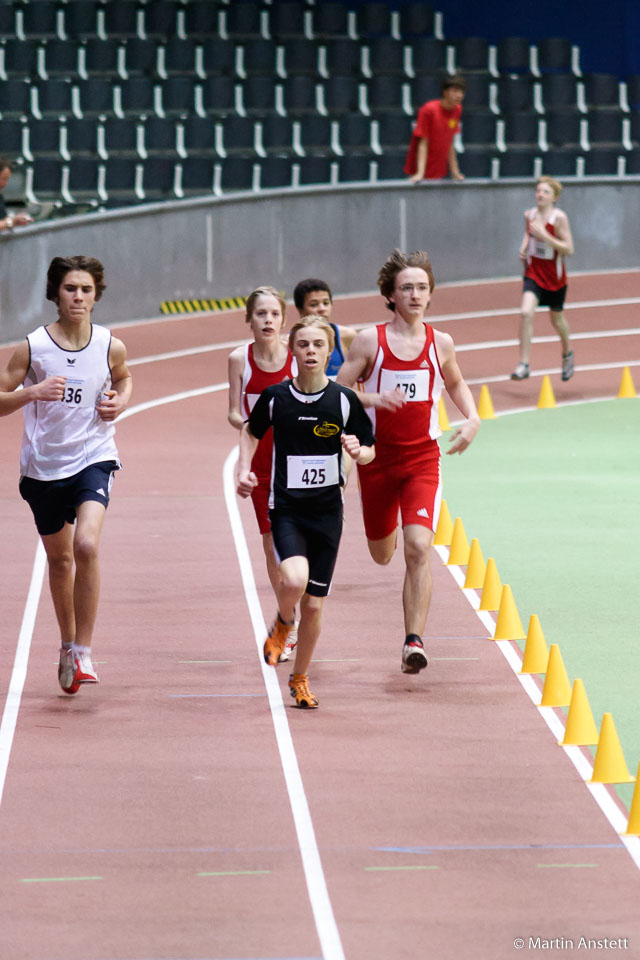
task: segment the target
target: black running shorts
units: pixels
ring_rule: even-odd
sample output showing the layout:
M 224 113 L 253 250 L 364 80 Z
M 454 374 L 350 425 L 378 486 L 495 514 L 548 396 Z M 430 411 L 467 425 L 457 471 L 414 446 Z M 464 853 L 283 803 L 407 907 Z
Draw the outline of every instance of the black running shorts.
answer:
M 309 564 L 309 577 L 306 592 L 312 596 L 325 597 L 329 593 L 343 526 L 343 514 L 341 504 L 335 511 L 318 513 L 276 509 L 269 510 L 271 527 L 276 555 L 279 563 L 293 556 L 305 556 Z
M 525 277 L 523 283 L 523 293 L 528 291 L 534 293 L 538 300 L 539 306 L 546 307 L 555 312 L 562 312 L 567 290 L 566 284 L 561 288 L 557 290 L 549 290 L 540 286 L 536 281 L 529 277 Z

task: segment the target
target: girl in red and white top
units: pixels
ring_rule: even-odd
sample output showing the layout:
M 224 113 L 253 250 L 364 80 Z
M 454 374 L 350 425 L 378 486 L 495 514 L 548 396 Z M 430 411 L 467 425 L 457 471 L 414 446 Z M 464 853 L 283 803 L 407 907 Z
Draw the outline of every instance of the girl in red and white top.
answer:
M 255 340 L 236 349 L 230 354 L 228 362 L 229 396 L 228 420 L 238 431 L 242 429 L 262 391 L 269 386 L 291 378 L 295 375 L 294 361 L 288 346 L 281 338 L 286 316 L 286 302 L 279 292 L 272 286 L 260 286 L 247 297 L 245 317 Z M 271 482 L 273 447 L 272 430 L 261 439 L 250 466 L 259 480 L 251 495 L 262 539 L 269 579 L 274 591 L 279 581 L 278 564 L 274 550 L 268 507 Z M 282 659 L 288 659 L 295 642 L 295 633 L 292 642 Z
M 567 382 L 574 374 L 574 355 L 570 343 L 570 331 L 563 314 L 563 309 L 567 286 L 567 278 L 564 259 L 575 251 L 567 214 L 554 205 L 563 187 L 559 182 L 548 176 L 538 178 L 536 189 L 536 207 L 524 211 L 525 229 L 519 255 L 525 267 L 521 308 L 520 339 L 520 362 L 511 375 L 512 380 L 522 380 L 529 377 L 530 349 L 535 311 L 541 305 L 549 308 L 551 322 L 560 336 L 562 347 L 562 380 Z

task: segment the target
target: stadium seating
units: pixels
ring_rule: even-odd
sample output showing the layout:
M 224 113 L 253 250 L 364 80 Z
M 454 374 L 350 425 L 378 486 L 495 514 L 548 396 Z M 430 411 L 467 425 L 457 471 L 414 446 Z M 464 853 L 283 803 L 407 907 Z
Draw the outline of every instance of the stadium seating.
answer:
M 530 178 L 542 171 L 559 176 L 598 176 L 637 172 L 640 146 L 640 74 L 621 80 L 611 73 L 581 72 L 580 51 L 567 37 L 506 36 L 493 43 L 481 36 L 448 37 L 442 33 L 442 18 L 428 3 L 331 0 L 6 0 L 0 3 L 0 151 L 24 161 L 33 198 L 50 198 L 56 189 L 66 202 L 125 203 L 209 193 L 403 178 L 402 166 L 418 109 L 426 100 L 439 98 L 442 72 L 455 68 L 467 78 L 460 142 L 462 171 L 468 176 Z

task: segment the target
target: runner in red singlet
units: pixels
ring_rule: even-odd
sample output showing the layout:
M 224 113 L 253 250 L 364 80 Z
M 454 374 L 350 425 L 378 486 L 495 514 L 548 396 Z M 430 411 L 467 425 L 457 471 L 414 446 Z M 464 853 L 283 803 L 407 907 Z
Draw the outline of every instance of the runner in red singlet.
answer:
M 520 338 L 520 362 L 511 375 L 512 380 L 522 380 L 529 377 L 530 349 L 535 312 L 539 305 L 549 307 L 551 322 L 560 336 L 562 347 L 562 380 L 567 382 L 574 374 L 574 355 L 570 342 L 570 331 L 563 314 L 563 309 L 567 287 L 567 279 L 564 258 L 574 252 L 572 236 L 567 215 L 553 205 L 563 188 L 559 182 L 545 175 L 538 179 L 536 189 L 536 207 L 525 211 L 525 230 L 519 254 L 525 268 L 521 309 Z
M 397 543 L 398 513 L 402 523 L 406 571 L 403 590 L 405 638 L 402 654 L 402 671 L 415 674 L 428 665 L 422 639 L 429 609 L 432 589 L 429 556 L 441 503 L 438 403 L 443 386 L 466 420 L 454 431 L 448 454 L 463 452 L 472 441 L 480 424 L 473 397 L 457 365 L 453 339 L 423 321 L 435 282 L 428 255 L 422 251 L 405 255 L 396 249 L 380 270 L 378 285 L 394 317 L 388 322 L 359 332 L 338 375 L 338 382 L 351 387 L 358 380 L 364 389 L 360 397 L 372 420 L 376 437 L 376 460 L 358 469 L 365 527 L 370 553 L 376 563 L 387 564 L 392 559 Z
M 294 376 L 293 358 L 287 345 L 281 338 L 286 316 L 286 301 L 274 287 L 262 286 L 253 291 L 247 299 L 245 318 L 254 337 L 253 342 L 237 348 L 230 354 L 228 364 L 229 392 L 229 423 L 238 430 L 242 429 L 262 391 L 268 387 Z M 274 550 L 268 511 L 268 502 L 271 479 L 273 442 L 271 429 L 260 441 L 252 461 L 252 470 L 259 480 L 251 495 L 263 543 L 268 575 L 274 592 L 279 581 L 278 564 Z M 282 658 L 287 660 L 295 645 L 296 637 L 295 632 Z

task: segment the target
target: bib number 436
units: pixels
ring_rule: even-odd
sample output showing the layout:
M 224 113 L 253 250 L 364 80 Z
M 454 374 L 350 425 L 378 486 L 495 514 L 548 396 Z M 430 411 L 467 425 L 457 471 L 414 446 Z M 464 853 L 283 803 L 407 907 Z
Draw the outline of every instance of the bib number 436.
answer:
M 63 399 L 62 397 L 63 402 L 70 404 L 80 405 L 82 401 L 82 387 L 66 386 L 64 392 Z

